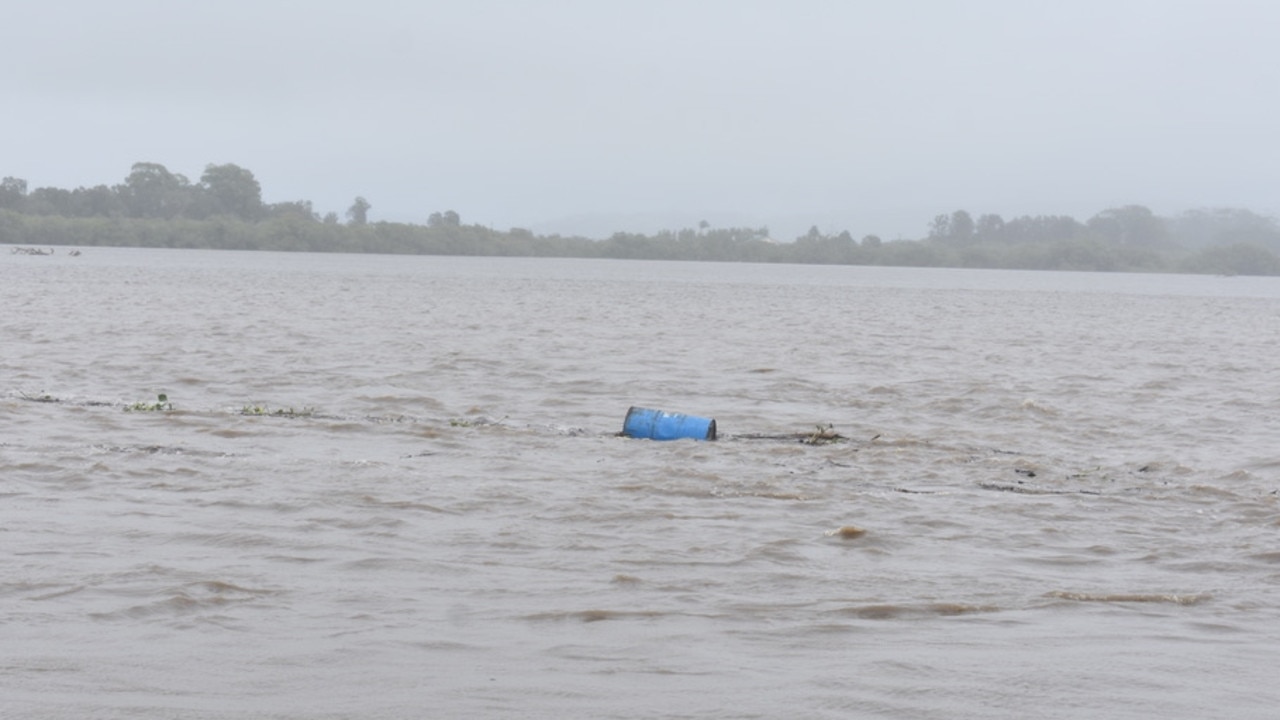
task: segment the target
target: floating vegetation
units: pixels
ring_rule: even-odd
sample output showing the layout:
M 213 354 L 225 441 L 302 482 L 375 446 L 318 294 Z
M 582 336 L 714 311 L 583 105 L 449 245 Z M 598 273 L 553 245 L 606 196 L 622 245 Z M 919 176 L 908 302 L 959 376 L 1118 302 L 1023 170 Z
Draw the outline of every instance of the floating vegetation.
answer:
M 166 394 L 160 393 L 157 397 L 157 401 L 153 403 L 141 402 L 137 402 L 123 408 L 127 412 L 146 412 L 171 411 L 174 409 Z
M 811 445 L 821 445 L 830 444 L 842 441 L 847 439 L 835 432 L 833 425 L 829 423 L 825 426 L 820 425 L 816 426 L 816 430 L 812 433 L 800 440 L 801 443 Z
M 13 247 L 10 254 L 42 255 L 50 255 L 54 254 L 53 249 L 43 250 L 45 249 L 26 247 Z
M 131 453 L 176 455 L 188 453 L 188 449 L 178 446 L 146 445 L 129 445 L 125 446 L 96 444 L 91 447 L 104 452 L 117 453 Z
M 467 428 L 499 425 L 508 418 L 505 416 L 496 420 L 485 416 L 480 416 L 473 419 L 461 418 L 449 418 L 449 425 L 452 427 L 458 427 Z
M 816 425 L 814 431 L 799 433 L 775 434 L 751 434 L 735 435 L 733 439 L 750 440 L 766 440 L 789 441 L 797 442 L 808 445 L 823 445 L 846 442 L 848 438 L 836 432 L 833 425 L 829 423 L 825 425 Z M 876 440 L 879 435 L 871 439 Z
M 33 395 L 19 391 L 20 399 L 30 402 L 58 404 L 65 403 L 72 406 L 89 407 L 108 407 L 118 405 L 118 403 L 96 400 L 71 400 L 54 396 L 48 393 L 41 393 L 37 395 Z
M 292 407 L 272 409 L 264 405 L 245 405 L 238 414 L 251 416 L 292 417 L 313 417 L 315 414 L 315 408 L 305 407 L 299 410 Z
M 978 482 L 977 487 L 986 490 L 1032 495 L 1101 495 L 1101 491 L 1085 489 L 1054 489 L 1024 485 L 1020 480 L 1017 484 L 993 482 Z

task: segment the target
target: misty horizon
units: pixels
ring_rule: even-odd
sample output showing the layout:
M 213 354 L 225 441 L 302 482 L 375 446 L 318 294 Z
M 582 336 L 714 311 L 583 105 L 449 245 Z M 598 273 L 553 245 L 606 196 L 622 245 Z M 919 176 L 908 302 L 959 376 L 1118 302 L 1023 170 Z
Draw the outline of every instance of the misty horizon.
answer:
M 602 241 L 620 233 L 654 235 L 704 228 L 761 230 L 760 236 L 774 242 L 789 242 L 817 234 L 823 236 L 874 237 L 884 241 L 910 241 L 935 236 L 938 222 L 956 213 L 1004 222 L 1005 216 L 998 212 L 970 212 L 965 207 L 933 214 L 923 232 L 884 237 L 880 232 L 854 232 L 831 217 L 796 215 L 769 220 L 745 213 L 640 212 L 626 213 L 586 213 L 501 229 L 467 217 L 466 224 L 502 231 L 530 232 L 539 236 L 563 236 Z M 156 217 L 150 211 L 109 206 L 126 200 L 141 189 L 133 184 L 140 181 L 147 184 L 163 177 L 179 195 L 207 193 L 206 177 L 171 170 L 162 163 L 140 161 L 131 165 L 131 173 L 117 183 L 82 184 L 74 188 L 32 187 L 25 179 L 4 174 L 0 189 L 0 209 L 38 215 Z M 227 170 L 252 187 L 242 188 L 250 194 L 241 198 L 266 215 L 303 212 L 317 221 L 338 222 L 344 213 L 334 209 L 317 208 L 309 198 L 270 202 L 271 193 L 260 185 L 252 169 L 232 164 L 206 163 L 204 173 Z M 1275 217 L 1256 213 L 1250 208 L 1200 206 L 1165 215 L 1152 213 L 1166 223 L 1218 215 L 1219 230 L 1227 230 L 1242 223 L 1263 234 L 1241 239 L 1280 251 L 1273 237 L 1280 232 L 1280 222 Z M 345 214 L 349 221 L 355 204 L 361 205 L 359 224 L 384 222 L 420 226 L 433 224 L 443 211 L 422 209 L 408 220 L 379 218 L 375 206 L 362 196 L 356 196 Z M 1079 218 L 1085 220 L 1133 207 L 1150 213 L 1145 205 L 1131 203 L 1096 210 Z M 186 207 L 176 211 L 176 215 L 200 218 L 219 213 L 213 208 Z M 1050 220 L 1056 218 L 1078 219 L 1072 214 L 1051 212 L 1039 215 L 1008 216 L 1015 220 Z M 462 224 L 462 214 L 449 207 L 453 223 Z M 181 201 L 183 207 L 192 200 L 188 198 Z
M 1280 7 L 1256 0 L 1176 3 L 1090 1 L 1050 7 L 1003 0 L 898 3 L 747 0 L 522 3 L 485 0 L 467 4 L 333 3 L 226 2 L 212 7 L 129 0 L 109 5 L 67 0 L 11 8 L 0 37 L 22 68 L 8 79 L 3 172 L 38 186 L 73 187 L 107 181 L 141 158 L 190 174 L 210 161 L 252 167 L 266 190 L 266 203 L 310 199 L 318 210 L 342 212 L 356 195 L 369 198 L 374 219 L 418 223 L 432 210 L 451 208 L 478 224 L 559 232 L 593 218 L 660 217 L 767 225 L 783 237 L 810 227 L 893 238 L 920 237 L 934 216 L 963 208 L 975 213 L 1088 216 L 1107 208 L 1138 204 L 1164 216 L 1203 206 L 1245 208 L 1271 217 L 1279 212 L 1280 150 L 1273 141 L 1278 51 L 1270 38 Z

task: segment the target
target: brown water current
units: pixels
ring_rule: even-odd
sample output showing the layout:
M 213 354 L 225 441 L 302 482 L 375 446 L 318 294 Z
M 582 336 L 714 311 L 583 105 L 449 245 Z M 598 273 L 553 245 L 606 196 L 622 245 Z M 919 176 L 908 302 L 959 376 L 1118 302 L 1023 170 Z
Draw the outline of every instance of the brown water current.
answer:
M 1280 279 L 568 260 L 360 256 L 84 248 L 81 255 L 22 256 L 0 249 L 0 718 L 396 718 L 429 717 L 683 718 L 1266 718 L 1280 705 L 1272 675 L 1280 663 Z M 720 440 L 658 442 L 617 436 L 632 404 L 717 418 Z

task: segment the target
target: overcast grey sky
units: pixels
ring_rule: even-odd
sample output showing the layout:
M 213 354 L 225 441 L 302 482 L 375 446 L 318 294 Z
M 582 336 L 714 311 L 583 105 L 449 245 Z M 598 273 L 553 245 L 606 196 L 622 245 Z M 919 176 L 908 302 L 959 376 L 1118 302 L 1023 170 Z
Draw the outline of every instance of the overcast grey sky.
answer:
M 1242 207 L 1273 216 L 1280 210 L 1280 3 L 1269 0 L 845 0 L 609 0 L 307 1 L 50 0 L 9 4 L 0 32 L 6 65 L 0 121 L 0 174 L 26 178 L 30 187 L 119 184 L 135 161 L 157 162 L 196 181 L 207 163 L 236 163 L 256 173 L 268 202 L 304 199 L 341 215 L 358 194 L 371 201 L 370 219 L 421 222 L 434 210 L 457 210 L 465 222 L 554 232 L 588 228 L 583 216 L 613 229 L 651 231 L 653 223 L 769 224 L 783 240 L 815 223 L 825 231 L 919 238 L 937 213 L 1067 214 L 1083 220 L 1108 207 L 1142 203 L 1162 215 L 1197 207 Z

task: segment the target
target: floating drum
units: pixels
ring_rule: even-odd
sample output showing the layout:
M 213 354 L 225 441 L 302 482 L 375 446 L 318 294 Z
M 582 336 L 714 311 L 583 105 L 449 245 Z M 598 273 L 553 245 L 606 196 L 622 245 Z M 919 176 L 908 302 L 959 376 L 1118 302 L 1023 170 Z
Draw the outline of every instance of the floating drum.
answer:
M 660 440 L 670 440 L 688 438 L 698 440 L 716 440 L 716 421 L 712 419 L 637 407 L 631 407 L 626 416 L 622 433 L 626 437 Z

